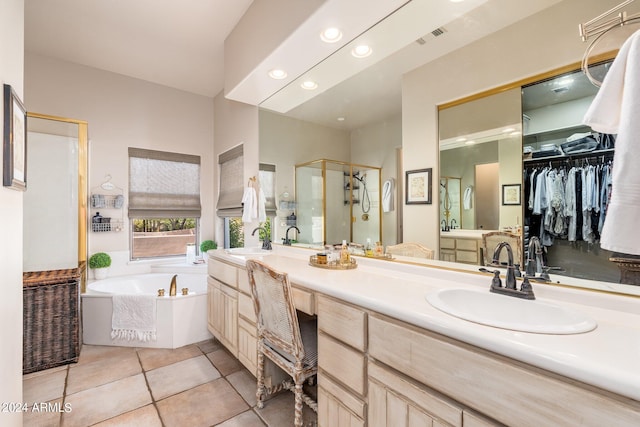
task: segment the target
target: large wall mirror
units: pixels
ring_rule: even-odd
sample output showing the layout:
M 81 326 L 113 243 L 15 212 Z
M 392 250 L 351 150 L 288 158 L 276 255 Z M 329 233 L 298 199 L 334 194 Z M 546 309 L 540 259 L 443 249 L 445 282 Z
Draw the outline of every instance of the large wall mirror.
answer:
M 590 1 L 584 5 L 576 0 L 530 2 L 504 14 L 492 13 L 499 4 L 491 0 L 467 5 L 469 10 L 432 20 L 428 13 L 405 13 L 398 22 L 394 13 L 374 27 L 392 39 L 398 33 L 408 34 L 403 44 L 382 60 L 374 61 L 328 89 L 319 85 L 320 94 L 287 104 L 288 90 L 295 91 L 306 77 L 319 77 L 320 66 L 310 70 L 261 105 L 259 115 L 260 163 L 276 165 L 276 194 L 295 194 L 295 165 L 323 159 L 381 167 L 380 182 L 395 179 L 393 210 L 382 212 L 382 240 L 385 245 L 412 240 L 412 236 L 422 235 L 416 223 L 408 224 L 418 208 L 404 206 L 403 180 L 406 167 L 402 165 L 403 140 L 422 141 L 427 147 L 421 165 L 434 165 L 433 212 L 425 207 L 421 211 L 419 227 L 442 231 L 431 241 L 419 242 L 437 249 L 437 266 L 446 261 L 468 262 L 469 266 L 443 265 L 475 271 L 485 261 L 483 255 L 466 249 L 465 258 L 443 256 L 443 246 L 436 239 L 462 237 L 480 240 L 486 232 L 507 229 L 520 235 L 522 271 L 526 268 L 528 191 L 525 170 L 534 163 L 522 157 L 542 149 L 542 145 L 564 143 L 586 131 L 569 124 L 557 125 L 569 129 L 569 134 L 545 135 L 552 140 L 542 141 L 542 131 L 536 130 L 534 123 L 553 107 L 531 103 L 528 93 L 547 86 L 559 100 L 570 93 L 551 79 L 579 69 L 577 61 L 587 45 L 581 45 L 577 34 L 562 31 L 572 54 L 554 52 L 556 63 L 564 68 L 549 71 L 553 66 L 529 72 L 521 67 L 506 73 L 504 80 L 479 73 L 487 86 L 466 85 L 464 81 L 478 71 L 472 68 L 481 62 L 482 55 L 455 56 L 458 49 L 491 34 L 492 30 L 511 26 L 540 28 L 547 21 L 578 22 L 576 7 L 588 19 L 615 5 L 616 1 Z M 626 293 L 637 293 L 617 284 L 621 274 L 595 244 L 559 242 L 554 246 L 546 246 L 546 267 L 555 268 L 549 273 L 565 275 L 557 280 L 569 285 Z M 424 75 L 453 74 L 464 88 L 451 91 L 458 95 L 447 98 L 440 89 L 437 102 L 448 102 L 445 109 L 432 105 L 415 110 L 415 97 L 405 103 L 403 89 L 408 73 L 413 80 L 418 74 L 412 71 L 436 61 L 436 71 Z M 408 115 L 412 121 L 430 114 L 437 118 L 431 130 L 436 141 L 431 142 L 423 127 L 417 132 L 403 124 Z M 512 46 L 506 61 L 532 63 L 526 49 Z M 287 227 L 286 218 L 291 212 L 283 211 L 274 225 L 275 241 L 279 241 Z M 471 64 L 468 69 L 447 69 L 442 57 Z M 566 104 L 585 104 L 597 88 L 591 84 L 591 94 Z M 623 36 L 606 46 L 611 53 L 620 46 Z M 582 261 L 566 262 L 562 259 L 569 251 Z M 585 274 L 580 262 L 590 263 L 593 270 Z M 428 1 L 412 0 L 407 5 L 426 5 Z M 343 49 L 347 56 L 355 40 Z M 416 23 L 417 18 L 426 18 L 420 28 Z M 585 278 L 608 282 L 604 286 Z M 536 44 L 536 38 L 528 37 L 526 42 Z M 446 32 L 456 33 L 456 37 L 446 37 Z M 433 29 L 444 28 L 445 36 Z M 473 94 L 486 89 L 480 97 Z M 572 157 L 569 162 L 583 162 Z M 438 84 L 430 80 L 425 86 Z M 468 12 L 478 7 L 479 13 Z M 326 61 L 341 56 L 337 53 Z M 466 94 L 465 100 L 455 101 Z M 445 1 L 443 7 L 453 3 Z

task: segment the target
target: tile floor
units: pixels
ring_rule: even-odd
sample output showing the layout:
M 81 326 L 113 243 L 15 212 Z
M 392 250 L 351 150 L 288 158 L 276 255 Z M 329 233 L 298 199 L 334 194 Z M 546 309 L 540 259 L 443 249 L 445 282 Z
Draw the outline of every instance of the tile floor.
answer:
M 256 407 L 255 389 L 256 379 L 223 347 L 214 339 L 176 349 L 154 349 L 84 345 L 78 363 L 25 375 L 23 379 L 23 401 L 31 406 L 36 401 L 44 410 L 40 412 L 30 411 L 24 413 L 23 421 L 24 427 L 121 426 L 161 426 L 278 427 L 293 425 L 293 393 L 285 391 L 270 398 L 262 410 Z M 318 423 L 315 413 L 304 406 L 304 426 L 314 426 Z

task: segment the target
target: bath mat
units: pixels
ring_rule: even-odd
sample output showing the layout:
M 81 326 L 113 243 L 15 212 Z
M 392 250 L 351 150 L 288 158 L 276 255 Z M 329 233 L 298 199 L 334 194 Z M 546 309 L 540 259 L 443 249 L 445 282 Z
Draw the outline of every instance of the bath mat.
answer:
M 111 339 L 123 339 L 129 341 L 137 340 L 143 342 L 156 341 L 157 337 L 156 330 L 156 297 L 152 295 L 112 295 L 113 304 L 112 325 Z

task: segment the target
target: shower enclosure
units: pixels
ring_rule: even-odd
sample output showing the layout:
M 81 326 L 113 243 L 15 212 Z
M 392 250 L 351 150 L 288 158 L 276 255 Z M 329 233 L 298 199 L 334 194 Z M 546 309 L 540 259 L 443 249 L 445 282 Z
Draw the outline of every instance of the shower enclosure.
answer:
M 377 167 L 321 159 L 297 165 L 295 178 L 297 207 L 297 225 L 300 231 L 297 239 L 299 243 L 318 245 L 331 244 L 339 244 L 343 241 L 365 244 L 368 238 L 373 243 L 381 241 L 382 231 L 380 193 L 381 185 L 381 168 Z

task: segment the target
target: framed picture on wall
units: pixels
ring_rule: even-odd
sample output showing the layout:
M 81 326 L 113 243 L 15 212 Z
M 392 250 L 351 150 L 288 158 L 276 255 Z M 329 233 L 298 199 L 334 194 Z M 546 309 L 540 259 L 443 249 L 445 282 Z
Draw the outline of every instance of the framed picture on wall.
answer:
M 521 205 L 521 184 L 511 184 L 509 185 L 502 185 L 502 205 Z
M 407 171 L 405 179 L 406 185 L 406 204 L 432 204 L 432 168 L 431 168 L 417 170 Z
M 23 104 L 10 85 L 4 84 L 4 122 L 3 155 L 3 186 L 22 191 L 26 191 L 26 112 Z

